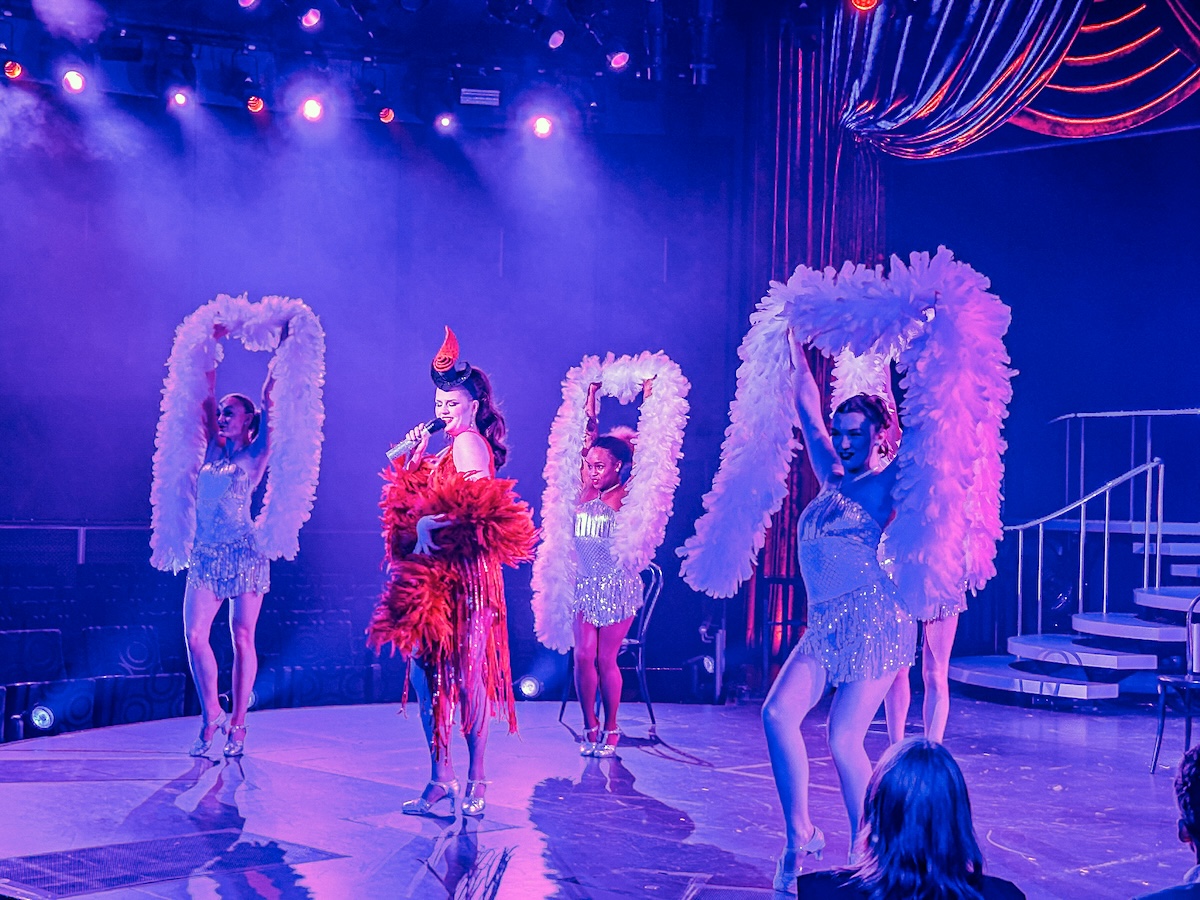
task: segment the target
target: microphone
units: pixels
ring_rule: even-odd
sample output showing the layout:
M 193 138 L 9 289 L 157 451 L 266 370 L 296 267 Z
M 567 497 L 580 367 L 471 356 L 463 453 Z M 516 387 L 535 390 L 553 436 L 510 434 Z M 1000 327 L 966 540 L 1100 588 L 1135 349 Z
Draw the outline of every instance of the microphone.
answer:
M 420 443 L 421 437 L 402 441 L 387 451 L 387 457 L 391 462 L 409 453 Z M 420 426 L 424 431 L 426 435 L 433 435 L 445 429 L 446 423 L 438 417 Z

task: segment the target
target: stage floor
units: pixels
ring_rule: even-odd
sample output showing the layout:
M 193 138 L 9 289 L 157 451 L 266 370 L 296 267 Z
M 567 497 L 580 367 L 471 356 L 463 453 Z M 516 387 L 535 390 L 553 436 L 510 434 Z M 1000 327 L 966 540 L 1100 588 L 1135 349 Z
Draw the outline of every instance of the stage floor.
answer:
M 132 898 L 423 898 L 705 898 L 711 900 L 766 897 L 782 831 L 757 706 L 656 706 L 662 743 L 648 742 L 644 705 L 625 706 L 627 735 L 618 760 L 581 760 L 573 732 L 557 722 L 558 703 L 520 703 L 521 737 L 492 733 L 487 816 L 455 834 L 451 820 L 403 816 L 400 803 L 420 792 L 428 772 L 418 720 L 398 717 L 395 705 L 276 710 L 251 713 L 247 756 L 240 762 L 193 761 L 185 755 L 199 720 L 176 719 L 0 745 L 0 896 Z M 1176 883 L 1193 861 L 1177 839 L 1172 777 L 1182 746 L 1182 724 L 1170 721 L 1160 772 L 1148 773 L 1155 723 L 1148 707 L 1085 714 L 1009 707 L 957 696 L 947 744 L 966 771 L 987 871 L 1014 880 L 1032 898 L 1123 898 Z M 814 818 L 830 838 L 822 868 L 844 862 L 849 838 L 821 721 L 807 730 L 814 757 Z M 887 739 L 877 723 L 867 744 L 875 759 Z

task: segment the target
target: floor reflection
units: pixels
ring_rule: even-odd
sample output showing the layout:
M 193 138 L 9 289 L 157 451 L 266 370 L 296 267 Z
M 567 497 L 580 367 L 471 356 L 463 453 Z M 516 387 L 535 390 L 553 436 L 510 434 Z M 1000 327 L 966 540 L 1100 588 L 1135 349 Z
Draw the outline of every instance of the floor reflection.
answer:
M 706 882 L 745 885 L 769 883 L 769 874 L 756 868 L 761 861 L 744 860 L 712 844 L 686 843 L 696 828 L 689 815 L 635 789 L 636 777 L 616 758 L 605 760 L 588 758 L 578 779 L 550 778 L 534 786 L 529 819 L 545 837 L 545 861 L 549 874 L 561 883 L 584 886 L 608 894 L 650 895 L 663 898 L 684 896 L 690 884 Z M 578 891 L 560 886 L 557 897 L 578 896 Z

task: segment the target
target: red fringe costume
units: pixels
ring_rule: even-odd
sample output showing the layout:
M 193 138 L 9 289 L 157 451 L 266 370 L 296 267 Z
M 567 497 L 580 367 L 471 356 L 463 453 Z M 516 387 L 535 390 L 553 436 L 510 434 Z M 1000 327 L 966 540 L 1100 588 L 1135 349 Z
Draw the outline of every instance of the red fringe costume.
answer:
M 382 472 L 385 483 L 381 504 L 389 581 L 369 627 L 369 644 L 376 650 L 389 643 L 410 661 L 424 667 L 432 696 L 434 752 L 440 757 L 448 747 L 456 706 L 461 693 L 465 708 L 476 702 L 469 688 L 477 678 L 470 668 L 479 665 L 486 709 L 464 708 L 461 715 L 464 734 L 476 717 L 486 714 L 506 720 L 511 734 L 517 731 L 510 664 L 502 567 L 532 560 L 536 533 L 528 505 L 514 494 L 515 481 L 503 479 L 468 480 L 455 470 L 451 453 L 447 451 L 434 461 L 426 460 L 413 472 L 397 464 Z M 422 516 L 445 514 L 453 524 L 433 532 L 438 549 L 431 555 L 415 555 L 416 523 Z M 477 634 L 482 622 L 485 634 Z

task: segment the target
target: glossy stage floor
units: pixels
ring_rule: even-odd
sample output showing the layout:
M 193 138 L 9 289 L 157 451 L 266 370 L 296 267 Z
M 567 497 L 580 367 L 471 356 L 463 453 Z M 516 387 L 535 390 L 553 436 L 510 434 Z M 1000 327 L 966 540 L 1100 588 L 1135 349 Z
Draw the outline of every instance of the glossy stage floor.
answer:
M 0 744 L 0 896 L 119 898 L 520 898 L 704 898 L 708 900 L 771 897 L 772 856 L 781 846 L 781 822 L 756 706 L 657 706 L 661 743 L 649 742 L 642 705 L 626 706 L 628 735 L 618 760 L 582 760 L 572 731 L 557 722 L 558 703 L 520 704 L 521 737 L 494 734 L 489 752 L 488 814 L 457 832 L 453 820 L 405 817 L 399 806 L 423 787 L 427 770 L 417 719 L 397 717 L 395 705 L 262 711 L 251 715 L 247 756 L 240 762 L 192 760 L 180 752 L 193 738 L 198 720 L 170 720 Z M 1181 723 L 1169 722 L 1164 766 L 1153 777 L 1148 770 L 1154 723 L 1148 707 L 1087 713 L 1009 707 L 958 697 L 947 742 L 967 775 L 988 871 L 1015 880 L 1031 898 L 1123 898 L 1178 882 L 1192 861 L 1176 836 L 1172 776 L 1182 745 Z M 821 722 L 808 729 L 814 757 L 814 816 L 831 840 L 821 868 L 844 861 L 849 837 Z M 878 723 L 868 739 L 873 758 L 883 749 L 886 739 Z

